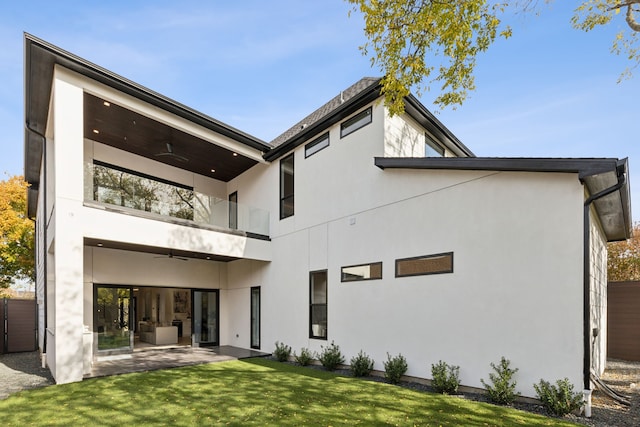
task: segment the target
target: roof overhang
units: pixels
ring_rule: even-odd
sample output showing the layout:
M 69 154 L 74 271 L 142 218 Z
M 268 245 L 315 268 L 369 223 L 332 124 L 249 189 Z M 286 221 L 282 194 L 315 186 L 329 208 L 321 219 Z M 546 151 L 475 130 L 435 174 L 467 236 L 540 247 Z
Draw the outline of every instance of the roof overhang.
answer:
M 595 198 L 592 201 L 608 242 L 629 239 L 632 234 L 632 222 L 630 196 L 628 159 L 600 158 L 492 158 L 467 157 L 447 158 L 448 157 L 400 158 L 375 157 L 374 161 L 375 165 L 382 169 L 466 170 L 553 173 L 574 173 L 585 186 L 589 195 Z M 596 196 L 602 193 L 608 193 L 600 197 Z
M 265 154 L 264 159 L 268 161 L 272 161 L 282 156 L 305 142 L 311 137 L 327 129 L 331 126 L 346 118 L 361 108 L 376 100 L 381 96 L 380 91 L 379 79 L 376 83 L 372 84 L 333 110 L 328 114 L 317 121 L 307 126 L 301 131 L 294 136 Z
M 475 157 L 474 153 L 467 147 L 441 122 L 413 95 L 405 96 L 405 112 L 436 137 L 440 142 L 445 144 L 448 149 L 460 157 Z
M 43 152 L 55 66 L 59 65 L 76 73 L 128 95 L 197 125 L 252 148 L 263 154 L 272 148 L 265 142 L 155 92 L 35 37 L 25 32 L 24 61 L 25 136 L 24 169 L 26 181 L 31 185 L 28 194 L 28 216 L 33 217 L 36 211 L 37 195 L 40 184 L 40 170 Z

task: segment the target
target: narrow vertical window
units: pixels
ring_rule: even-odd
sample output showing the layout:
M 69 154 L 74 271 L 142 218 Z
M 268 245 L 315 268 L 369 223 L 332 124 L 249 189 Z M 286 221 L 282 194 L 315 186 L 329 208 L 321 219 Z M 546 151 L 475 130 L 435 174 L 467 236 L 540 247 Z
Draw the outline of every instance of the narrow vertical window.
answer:
M 310 338 L 327 339 L 327 271 L 310 272 L 310 327 L 309 336 Z
M 238 229 L 238 206 L 237 204 L 238 200 L 238 196 L 237 191 L 232 193 L 228 196 L 229 208 L 229 229 Z
M 250 337 L 250 344 L 251 348 L 258 349 L 260 348 L 260 287 L 251 287 L 251 300 L 250 305 L 251 317 L 250 322 L 251 326 Z
M 294 215 L 294 154 L 292 153 L 280 161 L 280 220 Z

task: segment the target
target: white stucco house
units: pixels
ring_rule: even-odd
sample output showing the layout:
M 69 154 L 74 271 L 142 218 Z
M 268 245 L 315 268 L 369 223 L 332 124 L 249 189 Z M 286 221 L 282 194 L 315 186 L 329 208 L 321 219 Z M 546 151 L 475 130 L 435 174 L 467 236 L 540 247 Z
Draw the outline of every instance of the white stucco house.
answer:
M 25 173 L 28 183 L 28 211 L 37 229 L 37 287 L 39 310 L 39 347 L 57 383 L 80 381 L 99 357 L 165 344 L 194 346 L 225 345 L 271 352 L 276 341 L 316 351 L 334 341 L 348 360 L 362 350 L 374 358 L 380 371 L 388 353 L 406 356 L 409 376 L 430 379 L 430 365 L 440 360 L 460 366 L 460 380 L 464 386 L 481 388 L 493 363 L 505 355 L 517 369 L 518 392 L 534 397 L 533 384 L 542 378 L 553 381 L 567 376 L 577 389 L 590 389 L 589 371 L 603 372 L 606 355 L 606 242 L 629 238 L 631 222 L 627 159 L 611 158 L 478 158 L 413 96 L 405 98 L 406 114 L 390 117 L 381 101 L 378 79 L 364 78 L 345 90 L 269 144 L 29 35 L 25 35 Z

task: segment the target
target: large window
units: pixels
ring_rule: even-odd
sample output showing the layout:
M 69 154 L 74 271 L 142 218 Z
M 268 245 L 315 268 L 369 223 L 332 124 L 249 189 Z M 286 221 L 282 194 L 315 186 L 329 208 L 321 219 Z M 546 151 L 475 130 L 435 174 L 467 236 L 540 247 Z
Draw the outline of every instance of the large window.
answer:
M 329 146 L 330 141 L 329 140 L 329 133 L 325 133 L 325 134 L 321 136 L 315 140 L 305 145 L 305 158 L 309 157 L 325 148 Z
M 294 215 L 294 156 L 292 152 L 291 154 L 280 161 L 280 220 Z
M 310 338 L 327 339 L 327 271 L 310 272 L 310 327 L 309 336 Z
M 345 121 L 341 125 L 341 132 L 340 134 L 341 138 L 346 136 L 355 131 L 371 123 L 372 121 L 372 110 L 370 106 L 369 108 L 357 114 L 351 118 Z
M 193 188 L 98 161 L 93 162 L 93 192 L 92 199 L 98 202 L 126 207 L 173 217 L 194 220 L 194 193 Z
M 401 259 L 396 260 L 396 277 L 400 277 L 435 274 L 449 273 L 453 273 L 453 252 L 430 255 Z
M 382 262 L 343 267 L 341 268 L 341 281 L 344 282 L 368 280 L 382 279 Z

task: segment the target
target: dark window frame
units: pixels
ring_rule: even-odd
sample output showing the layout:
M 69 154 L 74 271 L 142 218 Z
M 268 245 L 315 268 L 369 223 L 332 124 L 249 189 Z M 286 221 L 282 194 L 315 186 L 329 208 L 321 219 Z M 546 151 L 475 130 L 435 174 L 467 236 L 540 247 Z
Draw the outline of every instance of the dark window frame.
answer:
M 360 129 L 372 123 L 372 108 L 371 106 L 366 109 L 360 112 L 348 119 L 341 123 L 340 130 L 340 138 L 343 138 Z M 356 123 L 363 119 L 366 115 L 368 117 L 368 121 L 361 123 L 356 127 L 353 127 L 355 123 Z
M 441 253 L 419 256 L 407 258 L 395 259 L 395 278 L 410 277 L 428 275 L 445 274 L 449 274 L 454 272 L 454 251 Z M 451 268 L 448 270 L 435 271 L 429 272 L 425 272 L 409 274 L 399 274 L 398 269 L 399 263 L 405 261 L 409 261 L 425 259 L 447 257 L 445 256 L 450 256 L 451 260 Z
M 328 274 L 328 270 L 324 269 L 325 270 L 318 270 L 309 272 L 309 338 L 311 339 L 328 340 L 328 282 L 329 278 Z M 314 307 L 320 307 L 324 305 L 325 309 L 326 323 L 324 329 L 324 336 L 318 335 L 314 335 L 312 326 L 313 324 L 313 311 Z M 313 279 L 315 274 L 324 273 L 325 279 L 325 303 L 313 303 L 313 287 L 314 283 Z
M 325 133 L 314 140 L 305 145 L 305 158 L 310 157 L 330 146 L 330 139 L 329 132 Z M 309 154 L 308 151 L 313 148 L 323 143 L 326 139 L 326 145 L 322 146 L 322 147 L 317 149 Z
M 96 166 L 99 166 L 136 176 L 145 179 L 176 187 L 187 190 L 194 191 L 194 187 L 182 184 L 172 181 L 155 176 L 136 171 L 123 167 L 97 160 L 93 160 L 93 164 Z
M 383 261 L 378 261 L 380 262 L 375 262 L 359 264 L 346 266 L 341 267 L 340 274 L 341 272 L 341 283 L 348 282 L 364 281 L 375 280 L 381 280 L 383 277 Z M 380 265 L 380 277 L 358 278 L 352 278 L 350 279 L 345 277 L 344 269 L 356 267 L 372 266 L 375 265 Z
M 437 157 L 435 156 L 431 156 L 427 155 L 427 150 L 426 146 L 428 146 L 434 151 L 439 154 L 439 157 L 444 157 L 445 155 L 445 149 L 438 143 L 426 132 L 425 133 L 425 157 Z
M 292 153 L 285 157 L 280 160 L 280 174 L 279 178 L 280 182 L 280 220 L 293 216 L 295 213 L 295 173 L 294 175 L 295 170 L 294 153 Z M 283 183 L 285 172 L 284 167 L 287 161 L 291 161 L 291 171 L 292 186 L 291 194 L 283 194 L 284 190 L 284 181 Z M 291 209 L 291 213 L 285 213 L 285 208 L 284 210 L 285 203 L 289 201 L 290 199 L 292 207 Z
M 228 195 L 229 226 L 230 229 L 238 229 L 238 192 L 234 191 Z
M 261 286 L 255 286 L 250 288 L 250 347 L 254 349 L 260 349 L 261 343 Z M 253 309 L 254 301 L 254 297 L 257 295 L 257 336 L 258 337 L 254 337 L 253 331 L 254 321 Z M 257 339 L 257 343 L 253 340 L 255 338 Z M 253 292 L 257 291 L 257 294 Z

